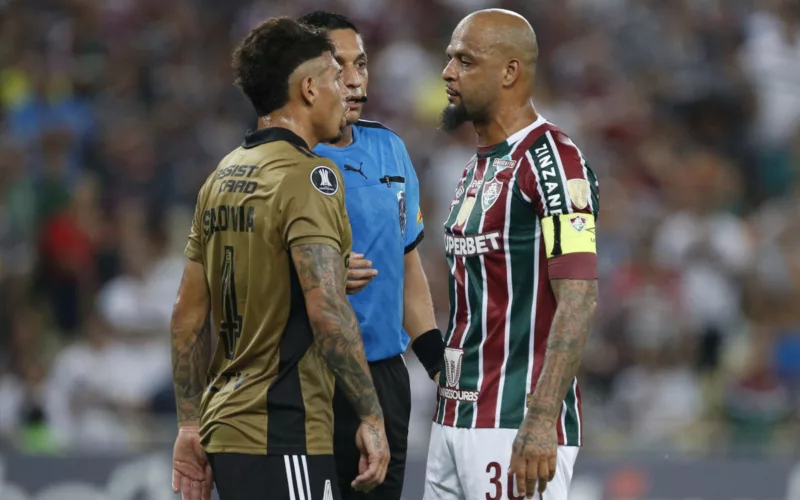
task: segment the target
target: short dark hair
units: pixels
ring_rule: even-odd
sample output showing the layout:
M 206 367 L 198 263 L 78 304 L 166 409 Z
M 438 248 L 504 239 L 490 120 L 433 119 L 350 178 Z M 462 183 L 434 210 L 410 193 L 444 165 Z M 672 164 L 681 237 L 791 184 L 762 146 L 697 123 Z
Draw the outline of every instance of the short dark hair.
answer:
M 360 33 L 354 23 L 344 15 L 319 10 L 308 14 L 298 19 L 298 21 L 313 28 L 329 31 L 339 29 L 350 29 L 357 33 Z
M 333 46 L 324 32 L 304 25 L 288 17 L 269 18 L 253 29 L 235 50 L 233 56 L 233 67 L 235 75 L 235 83 L 250 100 L 259 116 L 264 116 L 286 105 L 288 98 L 288 79 L 295 69 L 305 62 L 320 56 L 327 51 L 333 52 Z

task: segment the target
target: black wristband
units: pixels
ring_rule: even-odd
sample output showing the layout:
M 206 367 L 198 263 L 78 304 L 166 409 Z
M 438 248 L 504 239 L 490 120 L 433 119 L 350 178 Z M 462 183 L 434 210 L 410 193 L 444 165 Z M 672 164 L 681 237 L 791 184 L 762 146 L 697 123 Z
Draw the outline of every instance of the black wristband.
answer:
M 430 378 L 434 379 L 436 375 L 441 369 L 445 347 L 444 341 L 441 332 L 437 329 L 428 331 L 416 338 L 412 344 L 412 348 L 419 360 L 425 368 Z

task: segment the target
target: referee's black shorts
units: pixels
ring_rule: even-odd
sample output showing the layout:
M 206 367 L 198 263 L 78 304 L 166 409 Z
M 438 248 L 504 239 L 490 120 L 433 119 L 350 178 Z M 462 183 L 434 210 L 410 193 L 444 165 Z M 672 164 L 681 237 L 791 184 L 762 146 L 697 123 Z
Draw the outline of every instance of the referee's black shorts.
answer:
M 336 475 L 336 466 L 332 455 L 254 455 L 227 453 L 215 453 L 207 455 L 213 471 L 215 487 L 221 500 L 342 500 L 337 484 Z
M 355 443 L 356 433 L 361 421 L 341 389 L 337 386 L 334 395 L 333 403 L 334 417 L 334 452 L 339 481 L 339 487 L 343 500 L 397 500 L 401 498 L 404 479 L 407 450 L 408 431 L 411 406 L 410 384 L 408 371 L 402 356 L 397 356 L 369 364 L 379 400 L 383 410 L 387 437 L 390 449 L 391 457 L 385 481 L 374 490 L 366 494 L 354 491 L 350 485 L 358 474 L 359 453 Z

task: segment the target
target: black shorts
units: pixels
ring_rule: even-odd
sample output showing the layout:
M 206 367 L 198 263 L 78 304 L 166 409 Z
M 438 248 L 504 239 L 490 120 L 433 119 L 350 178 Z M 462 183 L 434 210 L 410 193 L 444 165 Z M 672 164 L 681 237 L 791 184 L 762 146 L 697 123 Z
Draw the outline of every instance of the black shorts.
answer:
M 358 474 L 359 453 L 355 443 L 355 436 L 360 423 L 360 419 L 340 388 L 336 387 L 333 400 L 334 418 L 334 452 L 340 487 L 343 500 L 397 500 L 401 498 L 404 481 L 411 402 L 409 374 L 401 355 L 369 364 L 379 400 L 383 410 L 391 457 L 385 480 L 378 488 L 366 494 L 354 491 L 350 485 Z
M 214 476 L 215 487 L 221 500 L 342 500 L 336 478 L 336 466 L 332 455 L 299 456 L 295 455 L 252 455 L 228 453 L 217 453 L 208 455 Z

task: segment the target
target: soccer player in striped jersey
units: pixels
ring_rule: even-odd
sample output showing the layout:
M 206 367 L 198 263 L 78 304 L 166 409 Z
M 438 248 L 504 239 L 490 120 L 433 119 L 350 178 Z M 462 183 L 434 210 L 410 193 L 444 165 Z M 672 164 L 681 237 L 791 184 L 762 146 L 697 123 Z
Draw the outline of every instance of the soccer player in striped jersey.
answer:
M 424 500 L 490 500 L 532 498 L 566 500 L 574 464 L 582 438 L 580 393 L 576 379 L 582 351 L 595 310 L 597 269 L 595 222 L 598 211 L 598 182 L 581 153 L 567 135 L 536 112 L 532 99 L 538 49 L 530 23 L 516 13 L 495 8 L 470 14 L 456 27 L 446 52 L 449 60 L 443 74 L 450 103 L 443 112 L 443 129 L 452 131 L 465 122 L 472 122 L 478 139 L 477 153 L 468 164 L 456 189 L 444 229 L 446 255 L 450 270 L 450 319 L 446 337 L 445 367 L 439 381 L 439 398 L 429 449 Z

